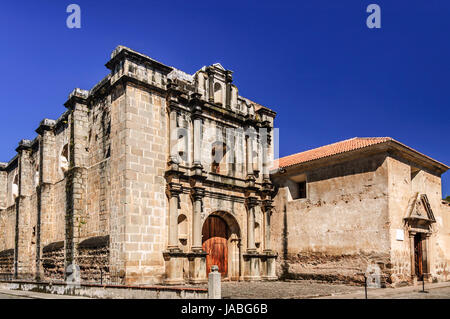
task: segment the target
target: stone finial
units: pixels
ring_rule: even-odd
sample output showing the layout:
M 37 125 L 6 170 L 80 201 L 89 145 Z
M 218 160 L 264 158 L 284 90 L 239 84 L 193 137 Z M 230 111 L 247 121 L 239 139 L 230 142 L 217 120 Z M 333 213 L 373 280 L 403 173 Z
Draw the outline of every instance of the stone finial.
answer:
M 71 99 L 73 97 L 79 97 L 84 99 L 88 98 L 89 94 L 89 92 L 88 90 L 84 90 L 79 88 L 75 88 L 69 95 L 68 99 Z
M 112 52 L 110 58 L 112 59 L 119 54 L 122 50 L 126 49 L 128 48 L 122 45 L 118 45 Z
M 67 108 L 69 108 L 73 107 L 75 103 L 86 103 L 86 100 L 89 96 L 89 91 L 87 90 L 83 90 L 79 88 L 76 88 L 69 94 L 68 99 L 64 104 Z
M 56 123 L 56 121 L 54 120 L 49 119 L 45 118 L 40 123 L 36 131 L 38 134 L 42 134 L 44 130 L 51 130 L 54 126 Z
M 56 121 L 54 120 L 48 119 L 47 118 L 43 119 L 40 123 L 40 125 L 51 126 L 53 126 L 54 125 Z
M 27 149 L 31 148 L 32 142 L 31 140 L 23 139 L 19 142 L 17 149 L 15 150 L 18 152 L 24 149 Z
M 172 81 L 176 79 L 190 83 L 191 83 L 194 81 L 194 77 L 180 70 L 174 68 L 167 76 L 168 79 L 172 80 Z

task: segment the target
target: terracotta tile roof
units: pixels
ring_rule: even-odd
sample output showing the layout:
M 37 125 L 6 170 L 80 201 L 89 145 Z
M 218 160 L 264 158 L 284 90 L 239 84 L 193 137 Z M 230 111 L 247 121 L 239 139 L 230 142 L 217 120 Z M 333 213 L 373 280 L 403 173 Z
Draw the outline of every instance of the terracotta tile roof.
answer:
M 382 137 L 362 138 L 356 137 L 320 147 L 295 154 L 284 157 L 277 160 L 275 164 L 278 164 L 277 161 L 279 162 L 279 167 L 283 168 L 298 164 L 304 163 L 310 161 L 326 157 L 359 149 L 373 145 L 390 141 L 395 141 L 389 137 Z

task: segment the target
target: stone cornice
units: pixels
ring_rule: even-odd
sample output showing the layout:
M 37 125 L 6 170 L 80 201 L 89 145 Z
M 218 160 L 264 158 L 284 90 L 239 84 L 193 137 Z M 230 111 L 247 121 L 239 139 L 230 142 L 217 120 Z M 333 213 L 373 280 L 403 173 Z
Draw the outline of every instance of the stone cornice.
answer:
M 19 143 L 18 147 L 16 148 L 16 152 L 20 152 L 24 150 L 31 150 L 33 141 L 24 139 L 22 139 Z
M 69 108 L 73 108 L 76 103 L 83 104 L 87 105 L 89 103 L 87 101 L 89 97 L 89 91 L 80 89 L 79 88 L 75 88 L 69 95 L 68 99 L 64 104 L 65 107 L 71 109 Z
M 165 94 L 167 91 L 165 87 L 158 86 L 158 85 L 143 81 L 128 75 L 124 74 L 121 77 L 111 84 L 111 88 L 115 88 L 118 84 L 126 84 L 129 82 L 142 87 L 147 88 L 145 89 L 156 91 L 160 93 Z
M 56 121 L 55 120 L 47 119 L 43 119 L 40 123 L 38 128 L 34 131 L 39 134 L 42 135 L 44 131 L 49 131 L 53 129 L 56 123 Z
M 172 72 L 173 68 L 155 60 L 145 55 L 123 46 L 118 46 L 112 54 L 111 58 L 105 65 L 108 69 L 113 70 L 115 64 L 119 61 L 126 58 L 132 61 L 148 65 L 152 67 L 155 67 L 166 73 Z

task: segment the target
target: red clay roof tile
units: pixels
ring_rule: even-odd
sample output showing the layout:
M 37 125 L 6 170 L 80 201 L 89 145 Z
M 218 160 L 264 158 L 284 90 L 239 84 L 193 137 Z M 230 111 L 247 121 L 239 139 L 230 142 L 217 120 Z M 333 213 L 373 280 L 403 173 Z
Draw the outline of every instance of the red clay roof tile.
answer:
M 362 138 L 356 137 L 320 147 L 295 154 L 291 155 L 278 159 L 279 163 L 279 167 L 283 168 L 302 163 L 326 157 L 359 149 L 369 146 L 394 140 L 389 137 L 380 137 Z

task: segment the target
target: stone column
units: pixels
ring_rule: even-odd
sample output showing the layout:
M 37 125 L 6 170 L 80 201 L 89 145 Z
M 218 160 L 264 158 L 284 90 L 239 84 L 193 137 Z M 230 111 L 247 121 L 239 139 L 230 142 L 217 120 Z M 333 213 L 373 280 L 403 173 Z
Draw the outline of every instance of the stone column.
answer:
M 225 80 L 226 84 L 226 97 L 225 104 L 226 108 L 231 109 L 232 89 L 232 72 L 230 71 L 226 71 L 226 76 Z
M 247 177 L 253 177 L 254 174 L 253 169 L 253 131 L 250 129 L 248 129 L 248 135 L 246 139 L 247 168 Z
M 169 217 L 168 240 L 168 250 L 179 250 L 178 239 L 178 217 L 179 195 L 182 190 L 181 185 L 173 183 L 170 183 L 168 192 L 169 198 Z
M 247 252 L 243 255 L 244 261 L 244 265 L 245 269 L 244 274 L 244 280 L 249 281 L 256 281 L 261 280 L 260 271 L 260 261 L 261 257 L 257 252 L 255 245 L 254 228 L 255 224 L 255 208 L 257 204 L 257 201 L 255 197 L 248 197 L 246 205 L 248 213 L 247 218 Z
M 193 163 L 194 167 L 201 167 L 202 163 L 200 162 L 202 161 L 201 156 L 201 147 L 202 143 L 201 136 L 201 128 L 202 120 L 198 114 L 194 114 L 193 117 L 194 124 L 193 125 L 194 127 L 193 132 L 194 130 L 193 139 Z M 197 112 L 201 112 L 201 108 L 196 106 Z
M 264 250 L 267 251 L 271 251 L 271 238 L 270 225 L 271 221 L 272 206 L 265 206 L 264 209 Z
M 170 143 L 169 142 L 170 151 L 169 149 L 170 155 L 169 164 L 179 164 L 178 157 L 178 151 L 176 146 L 178 141 L 177 119 L 177 113 L 174 109 L 170 110 L 169 118 L 170 122 L 169 121 Z
M 40 153 L 39 170 L 39 184 L 37 188 L 38 212 L 37 220 L 36 251 L 36 279 L 39 280 L 43 278 L 43 270 L 41 261 L 42 251 L 43 247 L 50 242 L 51 226 L 52 221 L 51 206 L 52 199 L 51 194 L 52 173 L 53 171 L 55 158 L 54 143 L 54 136 L 53 129 L 55 121 L 47 119 L 44 119 L 40 124 L 36 131 L 40 137 L 40 145 L 39 149 Z M 46 240 L 42 240 L 44 237 Z
M 415 260 L 414 237 L 416 233 L 414 232 L 409 232 L 410 250 L 410 254 L 411 272 L 411 279 L 414 283 L 416 281 L 415 264 Z
M 88 113 L 89 111 L 87 100 L 89 92 L 77 88 L 72 91 L 65 105 L 70 112 L 69 118 L 70 130 L 69 157 L 69 168 L 65 175 L 66 177 L 66 209 L 65 222 L 66 226 L 65 233 L 65 268 L 68 269 L 69 265 L 77 265 L 77 245 L 83 235 L 82 221 L 86 220 L 85 191 L 87 174 L 86 169 L 88 161 L 88 149 L 89 127 Z
M 7 175 L 8 175 L 6 170 L 7 166 L 7 163 L 1 163 L 0 161 L 0 210 L 6 208 L 7 206 Z
M 168 245 L 167 249 L 163 254 L 165 261 L 165 273 L 166 277 L 164 283 L 169 285 L 182 284 L 184 283 L 183 272 L 183 261 L 186 256 L 179 247 L 178 242 L 178 211 L 179 195 L 182 191 L 181 185 L 177 183 L 169 182 L 167 191 L 169 199 L 169 211 L 168 240 Z
M 269 142 L 268 133 L 268 129 L 264 127 L 263 129 L 262 127 L 262 134 L 260 134 L 261 142 L 261 148 L 262 148 L 261 152 L 262 162 L 262 170 L 263 180 L 269 180 L 270 178 L 269 173 L 268 152 Z
M 253 171 L 255 172 L 259 172 L 260 166 L 260 147 L 258 138 L 256 132 L 253 138 L 253 145 L 252 149 L 253 153 L 257 153 L 256 154 L 252 154 L 253 166 Z
M 205 192 L 203 187 L 194 186 L 191 194 L 193 201 L 192 228 L 192 240 L 191 251 L 188 255 L 189 263 L 189 279 L 190 283 L 195 284 L 203 283 L 207 281 L 206 272 L 206 252 L 203 251 L 202 246 L 202 229 L 201 216 L 202 202 Z
M 31 141 L 27 140 L 22 140 L 16 150 L 19 156 L 18 158 L 19 172 L 19 194 L 16 200 L 16 223 L 15 246 L 15 276 L 18 278 L 27 279 L 31 279 L 34 265 L 32 263 L 34 255 L 32 251 L 31 243 L 32 239 L 32 224 L 31 226 L 32 217 L 30 214 L 31 206 L 29 200 L 29 198 L 32 192 L 32 182 L 33 180 L 31 162 Z
M 214 76 L 212 72 L 210 70 L 208 73 L 208 85 L 209 97 L 209 101 L 210 103 L 214 103 Z
M 202 250 L 202 232 L 201 215 L 202 201 L 205 194 L 204 188 L 198 187 L 194 187 L 193 194 L 192 193 L 193 199 L 193 203 L 194 209 L 192 221 L 192 250 Z
M 423 260 L 424 268 L 425 268 L 423 272 L 424 273 L 423 280 L 430 280 L 431 276 L 431 266 L 430 245 L 430 239 L 431 233 L 425 233 L 427 234 L 423 234 L 422 240 Z
M 271 220 L 271 216 L 273 208 L 271 200 L 265 200 L 263 210 L 264 208 L 264 256 L 263 261 L 264 269 L 262 278 L 265 280 L 277 280 L 276 272 L 275 267 L 275 259 L 277 258 L 277 254 L 272 250 L 271 245 L 271 233 L 270 228 Z
M 255 241 L 255 205 L 256 205 L 253 201 L 253 199 L 251 199 L 248 207 L 247 226 L 247 251 L 254 251 L 256 250 Z

